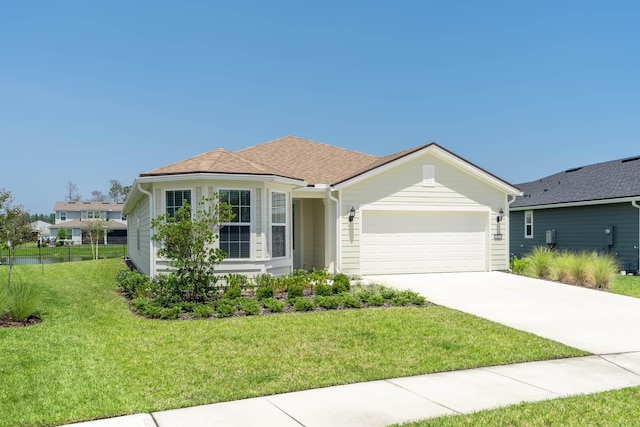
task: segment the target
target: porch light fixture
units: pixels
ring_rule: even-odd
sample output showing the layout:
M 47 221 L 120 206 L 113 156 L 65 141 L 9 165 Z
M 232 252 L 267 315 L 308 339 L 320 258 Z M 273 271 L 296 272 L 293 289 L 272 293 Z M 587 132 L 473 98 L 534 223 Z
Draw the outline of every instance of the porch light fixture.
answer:
M 498 223 L 502 221 L 504 214 L 504 212 L 502 208 L 499 210 L 499 214 L 496 218 L 496 220 Z
M 355 208 L 352 206 L 350 211 L 349 214 L 348 218 L 349 222 L 353 222 L 356 212 L 355 213 Z

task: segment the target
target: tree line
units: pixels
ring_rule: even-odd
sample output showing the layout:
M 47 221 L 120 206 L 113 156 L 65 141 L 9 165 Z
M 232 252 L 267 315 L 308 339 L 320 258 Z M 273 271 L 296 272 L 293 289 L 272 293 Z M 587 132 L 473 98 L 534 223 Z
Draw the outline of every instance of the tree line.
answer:
M 100 190 L 95 190 L 91 191 L 91 197 L 87 199 L 83 198 L 79 191 L 76 183 L 69 181 L 66 187 L 65 201 L 70 202 L 79 202 L 83 201 L 100 202 L 124 202 L 130 190 L 130 186 L 124 186 L 117 180 L 113 179 L 108 181 L 110 186 L 106 194 Z

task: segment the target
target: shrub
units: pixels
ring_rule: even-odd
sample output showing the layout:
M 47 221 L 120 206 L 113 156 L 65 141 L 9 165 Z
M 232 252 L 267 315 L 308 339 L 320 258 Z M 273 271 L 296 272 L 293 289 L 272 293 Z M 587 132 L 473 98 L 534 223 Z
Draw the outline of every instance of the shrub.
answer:
M 304 284 L 298 283 L 294 283 L 289 285 L 287 292 L 287 297 L 289 300 L 293 300 L 304 296 L 304 292 L 305 288 Z
M 356 294 L 357 297 L 365 303 L 370 306 L 381 306 L 385 304 L 385 299 L 380 294 L 373 291 L 363 291 Z
M 40 303 L 41 294 L 40 289 L 33 285 L 27 284 L 20 280 L 16 280 L 12 282 L 11 287 L 7 288 L 5 292 L 5 308 L 7 313 L 12 320 L 18 322 L 23 322 L 29 318 L 38 314 L 38 307 Z
M 528 268 L 530 272 L 533 276 L 545 279 L 550 278 L 551 272 L 552 252 L 548 249 L 544 247 L 534 247 L 532 251 L 528 256 Z
M 156 287 L 148 276 L 136 271 L 124 270 L 125 269 L 116 272 L 116 280 L 120 289 L 124 292 L 128 294 L 130 298 L 134 299 L 141 298 L 150 298 L 154 295 Z
M 159 317 L 164 320 L 174 320 L 178 318 L 182 312 L 181 307 L 179 306 L 173 306 L 175 307 L 170 307 L 162 308 L 160 312 L 160 316 Z
M 194 308 L 192 312 L 194 317 L 199 319 L 208 318 L 212 316 L 213 314 L 213 310 L 210 306 L 202 304 L 200 304 L 195 307 Z
M 314 309 L 315 307 L 313 301 L 307 298 L 296 298 L 293 302 L 293 307 L 295 311 L 310 311 Z
M 608 289 L 613 278 L 616 274 L 618 270 L 618 263 L 614 256 L 606 254 L 608 255 L 599 255 L 594 257 L 591 262 L 589 267 L 589 271 L 593 281 L 594 285 L 597 289 Z
M 315 287 L 315 294 L 318 296 L 329 296 L 333 293 L 333 289 L 332 286 L 325 283 L 317 283 Z
M 274 294 L 274 289 L 273 285 L 269 284 L 265 284 L 263 285 L 259 285 L 255 291 L 255 295 L 258 300 L 262 300 L 270 298 L 273 298 Z
M 321 295 L 317 295 L 314 300 L 316 306 L 324 308 L 328 310 L 335 309 L 343 305 L 343 300 L 340 295 L 325 296 Z
M 143 316 L 154 318 L 161 318 L 161 313 L 163 308 L 154 301 L 146 298 L 132 300 L 132 304 L 137 313 Z
M 344 274 L 340 273 L 341 274 L 336 274 L 333 278 L 333 293 L 338 294 L 350 291 L 350 282 L 349 277 Z
M 224 298 L 227 299 L 233 299 L 240 298 L 242 295 L 242 291 L 241 287 L 237 284 L 233 284 L 225 288 L 224 294 Z
M 525 258 L 519 258 L 515 256 L 513 256 L 510 261 L 510 269 L 513 274 L 521 275 L 525 274 L 526 271 L 528 266 L 528 260 Z
M 237 310 L 237 307 L 235 301 L 228 299 L 222 299 L 216 302 L 216 313 L 218 317 L 229 317 L 235 314 Z
M 577 285 L 583 286 L 587 284 L 589 277 L 589 271 L 588 266 L 591 261 L 591 257 L 588 253 L 584 252 L 580 252 L 569 257 L 567 264 L 569 269 L 570 283 Z
M 271 312 L 275 313 L 279 313 L 283 311 L 285 306 L 284 302 L 276 300 L 272 298 L 268 298 L 261 301 L 262 305 Z
M 316 286 L 319 284 L 327 284 L 329 279 L 330 275 L 327 270 L 319 270 L 313 269 L 313 270 L 310 274 L 310 279 Z
M 362 306 L 362 302 L 354 296 L 351 294 L 344 292 L 338 295 L 342 298 L 342 301 L 343 305 L 348 308 L 361 308 Z
M 245 314 L 250 315 L 256 315 L 261 312 L 261 308 L 259 303 L 255 299 L 243 297 L 238 299 L 238 306 Z

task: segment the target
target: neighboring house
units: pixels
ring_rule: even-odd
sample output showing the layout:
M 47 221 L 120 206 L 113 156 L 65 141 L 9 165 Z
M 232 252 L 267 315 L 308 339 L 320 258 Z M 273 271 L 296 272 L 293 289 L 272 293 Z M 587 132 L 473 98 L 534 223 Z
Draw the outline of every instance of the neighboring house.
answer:
M 51 224 L 41 220 L 38 220 L 31 223 L 31 226 L 35 233 L 37 233 L 39 239 L 40 238 L 48 238 L 50 235 L 50 231 L 49 226 L 50 228 Z
M 51 237 L 56 236 L 60 228 L 66 229 L 74 244 L 88 243 L 83 237 L 83 230 L 84 222 L 94 220 L 100 220 L 104 222 L 104 226 L 107 231 L 104 238 L 104 243 L 119 244 L 127 244 L 127 222 L 123 215 L 123 209 L 124 203 L 102 202 L 62 202 L 60 201 L 55 204 L 54 210 L 55 214 L 55 224 L 49 226 Z
M 637 272 L 639 268 L 640 234 L 640 156 L 574 168 L 531 182 L 517 185 L 525 193 L 510 205 L 511 217 L 511 252 L 520 258 L 536 246 L 547 246 L 560 250 L 585 250 L 616 255 L 622 270 Z
M 141 174 L 134 182 L 124 207 L 124 213 L 128 215 L 129 240 L 128 255 L 142 272 L 153 275 L 166 270 L 166 262 L 158 257 L 156 244 L 151 238 L 150 219 L 179 208 L 184 200 L 194 206 L 205 196 L 218 195 L 233 207 L 238 216 L 220 229 L 219 246 L 229 255 L 218 268 L 221 273 L 234 272 L 249 274 L 270 273 L 281 276 L 295 269 L 323 269 L 357 275 L 368 274 L 506 270 L 508 266 L 508 200 L 520 192 L 513 186 L 434 143 L 419 146 L 384 157 L 364 154 L 300 138 L 289 136 L 234 152 L 221 148 Z

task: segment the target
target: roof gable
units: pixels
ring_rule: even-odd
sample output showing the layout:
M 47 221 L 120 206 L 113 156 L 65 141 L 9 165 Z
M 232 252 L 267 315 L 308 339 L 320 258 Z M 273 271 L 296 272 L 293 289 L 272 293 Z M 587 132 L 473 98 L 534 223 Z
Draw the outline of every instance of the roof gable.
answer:
M 517 198 L 511 208 L 551 205 L 566 203 L 588 202 L 640 196 L 640 156 L 628 158 L 605 162 L 569 169 L 538 180 L 517 185 L 523 192 L 523 196 Z

